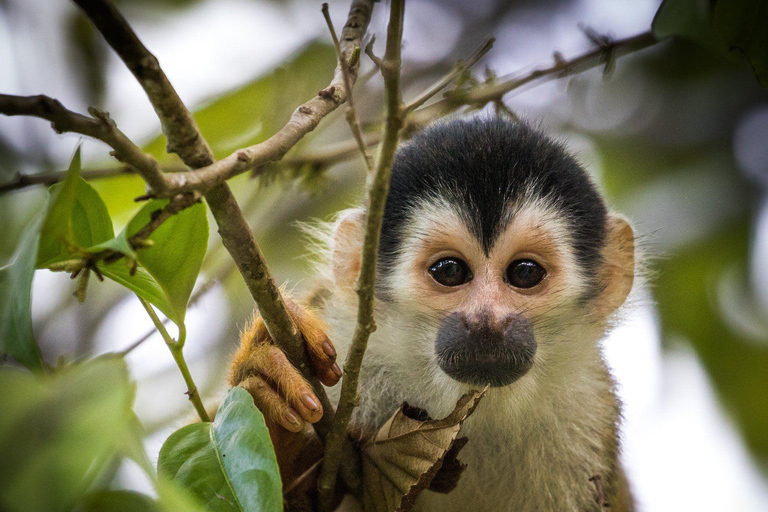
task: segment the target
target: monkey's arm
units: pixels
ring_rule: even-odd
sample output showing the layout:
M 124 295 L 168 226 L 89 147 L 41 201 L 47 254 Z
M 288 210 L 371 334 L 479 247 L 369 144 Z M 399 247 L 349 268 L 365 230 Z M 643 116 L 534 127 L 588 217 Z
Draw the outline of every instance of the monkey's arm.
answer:
M 242 333 L 240 345 L 231 362 L 229 382 L 231 386 L 241 386 L 253 396 L 255 404 L 263 414 L 269 427 L 279 425 L 292 432 L 300 432 L 306 426 L 305 422 L 314 423 L 322 417 L 323 412 L 319 400 L 308 383 L 271 339 L 261 317 L 256 313 L 251 323 Z M 323 384 L 331 386 L 337 383 L 341 376 L 341 371 L 335 361 L 336 352 L 326 333 L 326 325 L 312 311 L 286 299 L 288 310 L 305 340 L 313 369 Z

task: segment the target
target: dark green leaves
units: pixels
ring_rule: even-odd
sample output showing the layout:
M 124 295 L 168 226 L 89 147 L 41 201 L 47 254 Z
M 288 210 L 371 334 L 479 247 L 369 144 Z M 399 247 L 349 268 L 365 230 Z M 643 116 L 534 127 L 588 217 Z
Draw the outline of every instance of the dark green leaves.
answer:
M 760 82 L 764 87 L 768 87 L 768 19 L 768 3 L 764 0 L 665 0 L 657 13 L 652 25 L 654 34 L 659 38 L 676 36 L 692 40 L 723 52 L 737 50 L 744 54 L 752 66 Z
M 103 465 L 114 455 L 129 432 L 135 390 L 122 359 L 104 357 L 62 370 L 51 376 L 38 377 L 10 368 L 0 370 L 0 445 L 0 509 L 17 512 L 34 511 L 52 512 L 70 510 L 86 490 Z
M 269 435 L 262 416 L 256 408 L 250 395 L 242 388 L 233 388 L 228 394 L 213 423 L 198 423 L 186 426 L 172 434 L 161 449 L 158 464 L 159 475 L 173 478 L 206 505 L 209 511 L 232 512 L 277 512 L 282 510 L 282 492 L 279 471 Z
M 0 351 L 9 354 L 30 369 L 41 370 L 44 364 L 32 334 L 31 311 L 31 285 L 35 268 L 48 268 L 55 270 L 79 271 L 82 278 L 95 267 L 104 275 L 130 289 L 154 305 L 178 325 L 183 324 L 187 304 L 207 250 L 208 228 L 206 209 L 203 204 L 196 204 L 167 220 L 148 237 L 148 247 L 134 250 L 127 239 L 150 222 L 152 213 L 165 205 L 168 201 L 153 201 L 144 206 L 129 223 L 125 230 L 115 237 L 111 218 L 103 201 L 94 188 L 80 177 L 80 152 L 78 148 L 72 161 L 65 180 L 50 188 L 48 204 L 42 219 L 31 226 L 23 237 L 12 264 L 0 270 L 0 337 Z M 106 251 L 125 256 L 106 264 L 102 256 Z M 82 281 L 77 293 L 84 295 L 86 281 Z

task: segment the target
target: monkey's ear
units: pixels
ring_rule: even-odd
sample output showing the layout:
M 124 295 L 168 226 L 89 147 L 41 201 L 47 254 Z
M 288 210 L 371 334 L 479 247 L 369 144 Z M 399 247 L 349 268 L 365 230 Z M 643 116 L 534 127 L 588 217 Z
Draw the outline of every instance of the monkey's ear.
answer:
M 341 212 L 333 228 L 332 261 L 333 277 L 338 287 L 348 289 L 354 286 L 355 281 L 359 275 L 361 264 L 361 255 L 364 238 L 364 227 L 366 212 L 358 207 Z
M 635 272 L 635 255 L 634 234 L 632 228 L 626 219 L 616 214 L 610 214 L 608 219 L 606 243 L 603 255 L 604 262 L 600 277 L 602 282 L 603 290 L 599 300 L 598 311 L 598 316 L 606 316 L 620 307 L 624 302 L 632 289 Z

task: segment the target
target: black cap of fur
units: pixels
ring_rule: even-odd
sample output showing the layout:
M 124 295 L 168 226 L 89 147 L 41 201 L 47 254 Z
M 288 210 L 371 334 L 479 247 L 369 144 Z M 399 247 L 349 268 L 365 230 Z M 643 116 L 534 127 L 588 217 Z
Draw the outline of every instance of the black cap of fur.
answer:
M 509 220 L 504 215 L 507 205 L 521 200 L 543 198 L 556 205 L 573 232 L 574 250 L 579 262 L 588 275 L 593 275 L 601 259 L 600 252 L 604 243 L 607 212 L 605 204 L 585 171 L 561 144 L 532 129 L 528 124 L 495 117 L 478 117 L 437 124 L 421 132 L 399 149 L 395 159 L 384 217 L 379 257 L 380 268 L 385 275 L 396 260 L 401 245 L 404 228 L 417 207 L 426 200 L 443 197 L 456 208 L 485 249 L 489 251 Z

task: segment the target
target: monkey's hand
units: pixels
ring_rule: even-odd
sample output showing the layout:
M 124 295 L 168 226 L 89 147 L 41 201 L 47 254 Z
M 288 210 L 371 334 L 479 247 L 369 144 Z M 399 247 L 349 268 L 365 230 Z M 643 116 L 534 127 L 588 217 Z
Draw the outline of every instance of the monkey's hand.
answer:
M 322 417 L 323 411 L 320 402 L 309 383 L 289 361 L 281 349 L 274 344 L 261 317 L 256 313 L 251 323 L 241 335 L 241 342 L 230 366 L 230 386 L 242 386 L 253 396 L 255 404 L 262 413 L 272 432 L 277 424 L 292 432 L 302 432 L 307 422 L 314 423 Z M 331 386 L 338 382 L 342 373 L 336 362 L 336 351 L 325 333 L 327 329 L 323 321 L 312 312 L 287 299 L 286 304 L 288 311 L 304 338 L 313 370 L 323 384 Z

